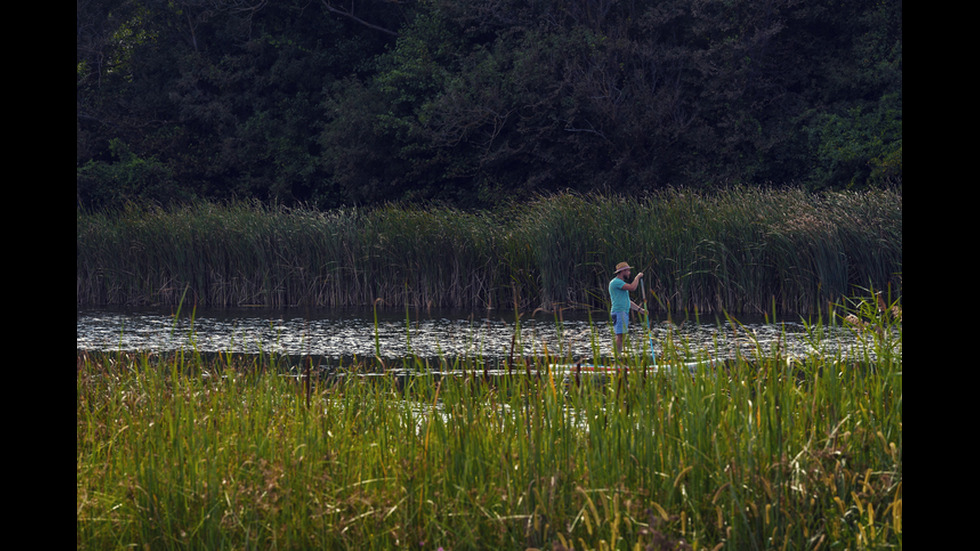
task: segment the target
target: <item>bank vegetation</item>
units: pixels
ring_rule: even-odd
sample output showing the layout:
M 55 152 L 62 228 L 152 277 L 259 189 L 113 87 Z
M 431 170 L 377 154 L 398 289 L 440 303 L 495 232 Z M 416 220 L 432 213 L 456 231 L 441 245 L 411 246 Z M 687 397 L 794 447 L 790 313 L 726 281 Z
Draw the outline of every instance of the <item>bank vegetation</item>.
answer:
M 902 195 L 888 190 L 811 193 L 802 191 L 745 188 L 714 192 L 666 190 L 636 198 L 567 193 L 486 211 L 469 211 L 443 206 L 420 207 L 389 204 L 381 207 L 322 210 L 303 207 L 272 207 L 257 203 L 204 203 L 172 208 L 135 207 L 120 212 L 77 212 L 77 307 L 193 304 L 199 307 L 319 307 L 444 308 L 472 310 L 607 309 L 606 287 L 616 262 L 627 261 L 643 274 L 651 312 L 816 313 L 842 298 L 880 290 L 892 300 L 900 299 L 902 284 Z

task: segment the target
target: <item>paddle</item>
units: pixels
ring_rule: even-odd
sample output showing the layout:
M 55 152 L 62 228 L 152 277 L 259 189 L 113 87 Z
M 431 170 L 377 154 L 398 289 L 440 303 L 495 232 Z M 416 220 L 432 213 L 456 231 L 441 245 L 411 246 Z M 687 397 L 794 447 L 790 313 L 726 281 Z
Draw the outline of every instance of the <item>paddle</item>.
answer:
M 649 319 L 649 312 L 645 292 L 645 286 L 641 280 L 640 284 L 644 310 L 645 314 L 646 329 L 649 340 L 650 350 L 652 365 L 656 366 L 656 358 L 653 345 L 652 333 L 650 332 Z

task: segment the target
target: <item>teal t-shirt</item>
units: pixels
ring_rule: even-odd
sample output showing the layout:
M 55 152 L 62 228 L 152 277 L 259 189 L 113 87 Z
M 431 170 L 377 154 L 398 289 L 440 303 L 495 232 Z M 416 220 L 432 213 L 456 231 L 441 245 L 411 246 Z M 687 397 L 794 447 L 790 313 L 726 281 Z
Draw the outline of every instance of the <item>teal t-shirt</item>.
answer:
M 629 292 L 623 289 L 625 281 L 617 277 L 612 279 L 609 284 L 609 292 L 612 304 L 611 308 L 611 312 L 628 312 L 630 308 Z

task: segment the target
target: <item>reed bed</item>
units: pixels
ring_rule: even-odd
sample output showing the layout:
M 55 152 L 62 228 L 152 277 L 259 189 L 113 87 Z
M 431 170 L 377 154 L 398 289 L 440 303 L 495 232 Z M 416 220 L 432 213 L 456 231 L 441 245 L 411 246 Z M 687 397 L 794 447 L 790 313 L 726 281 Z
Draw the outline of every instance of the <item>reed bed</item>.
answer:
M 206 204 L 170 209 L 134 208 L 121 213 L 77 213 L 77 306 L 175 304 L 186 298 L 201 307 L 260 306 L 362 307 L 377 304 L 392 308 L 512 309 L 606 308 L 606 285 L 616 262 L 626 260 L 645 273 L 653 311 L 810 314 L 869 289 L 889 289 L 895 297 L 901 294 L 902 252 L 902 197 L 889 191 L 843 192 L 816 195 L 794 190 L 739 189 L 709 193 L 667 190 L 641 198 L 564 194 L 489 212 L 466 212 L 446 207 L 412 207 L 392 205 L 374 209 L 343 209 L 329 212 L 248 204 Z
M 364 365 L 337 366 L 332 378 L 307 377 L 305 366 L 280 365 L 274 357 L 203 357 L 192 350 L 165 356 L 134 353 L 79 353 L 77 365 L 77 549 L 453 549 L 857 549 L 902 547 L 902 369 L 900 321 L 880 314 L 870 300 L 850 310 L 846 317 L 868 346 L 853 357 L 812 356 L 789 362 L 776 351 L 762 351 L 719 368 L 652 370 L 639 355 L 626 362 L 627 371 L 599 379 L 552 370 L 553 358 L 522 359 L 489 376 L 474 359 L 455 363 L 459 376 L 441 376 L 419 358 L 406 358 L 398 373 L 367 373 Z M 684 343 L 663 342 L 663 363 L 679 353 Z M 814 325 L 813 340 L 819 340 L 822 328 Z

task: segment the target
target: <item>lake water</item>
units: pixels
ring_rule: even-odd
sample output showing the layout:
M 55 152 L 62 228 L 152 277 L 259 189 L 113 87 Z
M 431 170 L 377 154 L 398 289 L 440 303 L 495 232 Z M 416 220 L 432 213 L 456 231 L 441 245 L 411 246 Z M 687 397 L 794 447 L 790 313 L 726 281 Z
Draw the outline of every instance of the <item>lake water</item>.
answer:
M 556 317 L 542 314 L 521 319 L 518 325 L 511 316 L 475 315 L 452 312 L 419 315 L 400 313 L 375 316 L 371 311 L 324 312 L 251 310 L 196 312 L 192 320 L 186 312 L 178 316 L 162 311 L 89 310 L 77 312 L 77 348 L 81 350 L 111 350 L 160 352 L 193 349 L 206 353 L 213 352 L 318 356 L 328 361 L 379 356 L 387 361 L 414 355 L 422 357 L 473 357 L 491 360 L 548 353 L 566 358 L 592 358 L 595 353 L 604 356 L 612 354 L 610 327 L 604 313 L 590 321 L 586 315 Z M 741 322 L 737 329 L 723 320 L 651 320 L 651 332 L 657 354 L 669 339 L 695 353 L 706 351 L 715 358 L 749 355 L 760 348 L 767 353 L 778 346 L 785 355 L 860 353 L 869 343 L 848 327 L 823 327 L 823 335 L 815 340 L 802 321 L 767 322 L 760 320 Z M 632 346 L 641 347 L 646 340 L 642 321 L 634 318 L 631 324 Z

